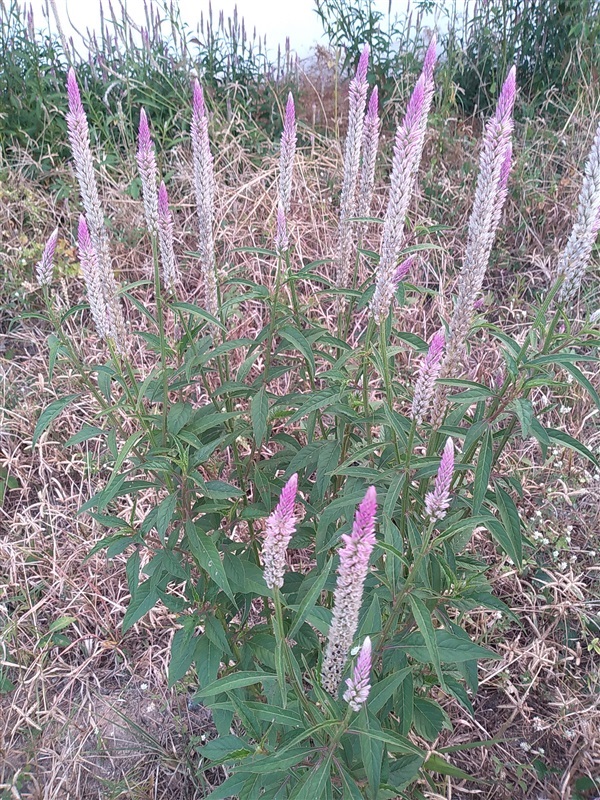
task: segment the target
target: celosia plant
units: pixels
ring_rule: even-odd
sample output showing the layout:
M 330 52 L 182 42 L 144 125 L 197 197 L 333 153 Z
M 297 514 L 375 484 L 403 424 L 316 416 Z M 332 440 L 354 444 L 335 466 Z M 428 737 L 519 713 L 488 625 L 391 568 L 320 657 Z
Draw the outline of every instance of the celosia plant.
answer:
M 572 298 L 581 281 L 598 227 L 598 136 L 587 166 L 576 225 L 557 267 L 561 280 L 543 295 L 528 336 L 518 342 L 489 322 L 486 329 L 505 347 L 504 378 L 483 383 L 465 379 L 472 325 L 510 182 L 515 72 L 510 71 L 483 137 L 478 180 L 453 313 L 431 340 L 399 331 L 392 300 L 408 274 L 418 284 L 418 256 L 403 253 L 405 221 L 418 172 L 434 90 L 435 39 L 395 139 L 388 199 L 379 252 L 359 293 L 351 277 L 362 229 L 355 216 L 369 216 L 379 132 L 376 88 L 366 109 L 368 52 L 365 48 L 350 88 L 349 119 L 336 244 L 330 281 L 338 327 L 317 319 L 296 289 L 299 269 L 308 281 L 314 266 L 299 263 L 287 221 L 292 220 L 297 132 L 293 97 L 287 100 L 272 214 L 260 253 L 277 270 L 273 289 L 225 277 L 215 241 L 215 176 L 205 99 L 199 83 L 194 83 L 191 134 L 202 304 L 181 301 L 197 279 L 180 275 L 172 216 L 145 113 L 141 109 L 137 158 L 154 269 L 153 298 L 144 304 L 135 295 L 138 286 L 118 289 L 94 168 L 86 117 L 74 72 L 69 72 L 67 122 L 83 213 L 73 216 L 91 320 L 105 344 L 107 361 L 90 365 L 67 333 L 51 294 L 54 233 L 36 270 L 56 332 L 51 340 L 53 368 L 66 361 L 98 407 L 97 418 L 66 444 L 75 447 L 91 437 L 107 442 L 102 457 L 113 471 L 81 509 L 111 531 L 97 546 L 114 555 L 128 551 L 127 575 L 131 597 L 121 626 L 123 634 L 157 603 L 164 603 L 175 622 L 169 669 L 169 682 L 185 680 L 211 712 L 219 737 L 200 748 L 199 771 L 225 764 L 227 779 L 209 798 L 396 798 L 412 783 L 452 770 L 452 747 L 432 755 L 432 743 L 450 722 L 439 700 L 453 698 L 471 714 L 470 696 L 477 691 L 477 660 L 498 657 L 461 626 L 464 610 L 478 606 L 503 608 L 484 576 L 487 565 L 467 546 L 473 530 L 488 531 L 501 557 L 520 569 L 523 545 L 512 475 L 504 475 L 502 455 L 514 436 L 537 438 L 543 454 L 549 445 L 569 447 L 596 463 L 591 451 L 567 434 L 544 426 L 529 397 L 534 386 L 553 385 L 557 368 L 591 389 L 575 362 L 592 359 L 596 336 L 586 325 L 574 330 L 559 301 Z M 264 301 L 265 322 L 254 340 L 232 338 L 230 318 L 248 292 L 254 303 Z M 52 403 L 40 416 L 33 442 L 71 400 L 73 395 Z M 413 346 L 418 352 L 410 380 L 397 370 L 396 354 Z M 141 367 L 127 356 L 128 339 L 148 348 Z M 132 322 L 126 336 L 123 306 Z

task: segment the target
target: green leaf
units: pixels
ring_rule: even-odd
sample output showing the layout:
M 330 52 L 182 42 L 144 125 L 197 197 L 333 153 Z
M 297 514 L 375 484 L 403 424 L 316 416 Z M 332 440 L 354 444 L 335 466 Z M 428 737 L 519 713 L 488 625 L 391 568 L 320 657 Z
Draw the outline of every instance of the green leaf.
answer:
M 360 744 L 361 758 L 367 778 L 369 786 L 369 796 L 375 800 L 380 784 L 384 745 L 383 741 L 367 736 L 360 736 Z M 370 717 L 368 711 L 368 706 L 364 705 L 357 720 L 363 730 L 380 730 L 379 724 L 375 717 Z
M 418 774 L 425 760 L 424 754 L 402 756 L 394 760 L 390 768 L 389 783 L 396 789 L 400 789 L 408 785 Z
M 232 734 L 229 734 L 224 736 L 220 736 L 208 742 L 202 747 L 198 748 L 198 753 L 203 757 L 213 761 L 218 761 L 222 763 L 228 760 L 237 760 L 251 754 L 254 749 L 244 740 Z
M 492 433 L 489 429 L 485 434 L 481 445 L 475 472 L 473 491 L 473 502 L 472 511 L 473 515 L 478 514 L 485 498 L 490 478 L 493 455 L 493 437 Z
M 201 567 L 208 573 L 211 578 L 227 595 L 235 605 L 235 599 L 230 587 L 219 553 L 213 540 L 203 531 L 195 526 L 193 522 L 189 521 L 186 524 L 186 533 L 192 554 L 197 560 Z
M 170 523 L 174 515 L 177 503 L 177 492 L 176 492 L 165 497 L 157 507 L 156 512 L 156 528 L 161 541 L 164 543 L 167 530 Z
M 299 713 L 273 705 L 270 703 L 263 703 L 247 701 L 246 705 L 254 712 L 256 717 L 261 720 L 267 722 L 280 724 L 293 727 L 300 727 L 303 723 L 303 718 Z
M 596 406 L 600 409 L 600 396 L 588 378 L 583 374 L 579 368 L 572 364 L 563 364 L 564 368 L 574 377 L 581 386 L 585 388 L 595 402 Z
M 516 398 L 510 406 L 517 416 L 519 420 L 521 427 L 523 438 L 529 438 L 531 432 L 532 422 L 534 415 L 534 409 L 532 403 L 528 399 Z
M 51 403 L 43 410 L 38 419 L 34 432 L 32 442 L 32 447 L 35 447 L 41 435 L 56 417 L 72 402 L 80 396 L 77 394 L 73 394 L 56 400 Z
M 514 564 L 520 563 L 520 537 L 518 542 L 514 541 L 500 521 L 490 513 L 484 515 L 484 524 L 487 529 L 507 555 L 511 558 Z
M 290 425 L 298 421 L 303 417 L 317 410 L 325 408 L 338 401 L 340 396 L 338 391 L 330 389 L 318 392 L 312 392 L 306 396 L 306 402 L 298 408 L 298 410 L 287 420 Z
M 562 445 L 577 452 L 593 463 L 595 466 L 600 467 L 600 463 L 589 449 L 568 434 L 562 431 L 556 429 L 546 428 L 545 431 L 551 441 Z
M 518 511 L 510 495 L 499 486 L 496 486 L 496 501 L 503 525 L 510 539 L 514 553 L 511 557 L 517 567 L 521 569 L 522 563 L 522 539 L 520 527 L 520 520 Z
M 175 632 L 171 646 L 171 652 L 168 671 L 168 685 L 170 689 L 174 684 L 185 676 L 191 665 L 195 655 L 197 644 L 197 639 L 195 636 L 195 627 L 197 620 L 193 617 L 185 617 L 183 620 L 183 627 Z
M 66 441 L 64 446 L 69 447 L 86 441 L 106 433 L 104 430 L 98 427 L 89 425 L 83 425 L 83 427 L 75 434 Z
M 155 605 L 158 600 L 158 586 L 157 581 L 152 578 L 145 581 L 137 587 L 134 598 L 130 602 L 122 622 L 122 632 L 124 633 L 132 627 L 137 622 Z
M 496 653 L 471 641 L 467 634 L 461 635 L 456 635 L 444 629 L 435 629 L 435 634 L 440 660 L 445 663 L 459 663 L 475 659 L 497 659 L 501 658 Z M 395 641 L 395 647 L 403 650 L 417 660 L 423 663 L 429 663 L 430 655 L 424 640 L 423 636 L 420 632 L 416 631 Z
M 170 304 L 172 308 L 187 312 L 202 319 L 219 328 L 225 332 L 226 330 L 220 321 L 202 308 L 186 302 L 174 302 Z
M 265 388 L 263 386 L 255 395 L 251 402 L 251 417 L 255 441 L 258 447 L 261 446 L 266 437 L 267 429 L 267 423 L 269 407 L 268 400 Z
M 414 697 L 414 725 L 418 734 L 429 741 L 434 741 L 439 735 L 444 727 L 451 728 L 449 720 L 446 714 L 440 706 L 433 701 L 420 697 Z
M 205 490 L 205 494 L 208 498 L 218 500 L 222 499 L 239 498 L 243 497 L 244 493 L 237 487 L 224 481 L 216 480 L 211 480 L 206 482 L 204 486 Z
M 318 765 L 307 770 L 302 778 L 290 796 L 290 800 L 320 800 L 323 796 L 326 784 L 330 777 L 330 767 L 332 754 L 328 753 L 324 759 Z
M 177 435 L 186 424 L 191 420 L 195 413 L 195 410 L 191 403 L 183 402 L 177 402 L 170 409 L 167 416 L 167 429 L 172 435 Z
M 286 637 L 293 640 L 295 635 L 303 624 L 314 607 L 318 598 L 319 597 L 328 578 L 332 563 L 331 557 L 322 569 L 317 573 L 315 581 L 300 603 L 297 610 L 293 625 Z
M 448 762 L 438 754 L 432 754 L 427 760 L 423 766 L 427 770 L 441 774 L 455 777 L 459 779 L 472 781 L 474 777 Z
M 311 345 L 300 331 L 290 326 L 285 326 L 278 331 L 280 336 L 299 350 L 305 358 L 307 362 L 311 376 L 314 376 L 316 369 L 314 358 Z
M 384 729 L 380 731 L 368 730 L 356 730 L 352 729 L 348 732 L 360 736 L 367 736 L 383 742 L 387 745 L 387 749 L 391 752 L 397 752 L 407 754 L 422 755 L 422 751 L 407 738 L 390 730 Z
M 240 671 L 224 677 L 210 683 L 195 694 L 195 698 L 199 699 L 214 696 L 229 691 L 268 681 L 275 680 L 277 676 L 271 673 L 244 671 Z
M 408 674 L 412 671 L 412 667 L 406 667 L 406 668 L 393 672 L 384 679 L 376 683 L 371 689 L 368 700 L 368 705 L 369 709 L 373 714 L 377 714 L 400 686 Z
M 249 772 L 261 774 L 289 769 L 302 761 L 313 758 L 315 753 L 314 748 L 295 748 L 283 754 L 276 752 L 272 755 L 257 758 L 245 761 L 243 769 Z
M 435 630 L 433 626 L 430 613 L 423 601 L 414 594 L 408 594 L 409 599 L 412 611 L 418 626 L 422 634 L 433 665 L 441 685 L 445 690 L 445 682 L 441 667 L 440 655 L 437 643 Z

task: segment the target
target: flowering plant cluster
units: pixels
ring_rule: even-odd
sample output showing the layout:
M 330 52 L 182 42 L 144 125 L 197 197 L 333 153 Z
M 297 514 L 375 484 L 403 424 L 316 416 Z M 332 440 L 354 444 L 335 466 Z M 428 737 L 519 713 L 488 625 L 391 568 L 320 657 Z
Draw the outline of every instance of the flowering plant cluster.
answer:
M 431 746 L 451 723 L 443 705 L 451 698 L 472 714 L 479 660 L 498 658 L 459 624 L 464 610 L 479 606 L 503 609 L 484 575 L 485 565 L 466 549 L 475 528 L 518 568 L 522 558 L 522 533 L 514 494 L 515 478 L 501 473 L 500 458 L 514 436 L 537 438 L 543 453 L 554 444 L 596 461 L 584 444 L 538 421 L 529 394 L 562 366 L 590 390 L 576 362 L 594 359 L 591 327 L 573 328 L 567 311 L 582 281 L 600 223 L 600 128 L 587 164 L 576 226 L 558 262 L 556 284 L 542 293 L 535 321 L 522 342 L 489 325 L 505 350 L 505 375 L 489 385 L 470 380 L 467 365 L 473 324 L 509 184 L 516 74 L 510 70 L 483 135 L 479 173 L 453 313 L 421 338 L 397 331 L 395 303 L 417 260 L 406 251 L 404 226 L 418 174 L 434 92 L 435 38 L 396 134 L 379 256 L 365 284 L 360 284 L 361 242 L 370 216 L 380 128 L 377 86 L 368 94 L 369 49 L 364 49 L 349 90 L 349 118 L 331 287 L 336 330 L 313 318 L 297 292 L 293 191 L 298 132 L 293 96 L 286 103 L 271 247 L 259 251 L 277 267 L 273 291 L 244 282 L 265 304 L 266 324 L 253 341 L 232 339 L 228 326 L 230 299 L 240 302 L 240 286 L 222 278 L 215 214 L 215 179 L 208 109 L 200 82 L 193 83 L 190 122 L 202 302 L 196 305 L 177 299 L 184 281 L 174 247 L 174 226 L 166 185 L 160 177 L 149 116 L 140 108 L 137 159 L 153 272 L 154 305 L 142 309 L 152 332 L 127 327 L 124 309 L 141 308 L 133 287 L 118 286 L 90 146 L 88 125 L 75 73 L 69 72 L 67 125 L 83 212 L 74 222 L 91 323 L 106 345 L 107 361 L 89 365 L 66 333 L 52 298 L 52 262 L 57 232 L 48 241 L 36 273 L 54 325 L 52 360 L 70 362 L 99 406 L 101 426 L 85 426 L 67 445 L 102 437 L 113 474 L 81 508 L 111 531 L 99 544 L 112 556 L 130 550 L 127 571 L 131 598 L 123 622 L 124 633 L 159 601 L 176 617 L 169 672 L 171 684 L 190 676 L 197 701 L 211 710 L 218 737 L 199 749 L 198 771 L 224 764 L 228 776 L 211 798 L 396 798 L 412 783 L 439 774 L 464 776 L 451 762 L 451 748 L 436 753 Z M 401 383 L 394 367 L 399 344 L 416 347 L 418 364 L 411 386 Z M 71 395 L 52 404 L 40 415 L 33 442 L 72 399 Z M 122 513 L 122 497 L 143 497 L 147 510 L 142 522 Z M 131 352 L 142 339 L 154 361 L 150 371 L 136 364 Z M 359 306 L 366 317 L 364 329 L 351 339 Z M 311 264 L 301 274 L 318 279 Z

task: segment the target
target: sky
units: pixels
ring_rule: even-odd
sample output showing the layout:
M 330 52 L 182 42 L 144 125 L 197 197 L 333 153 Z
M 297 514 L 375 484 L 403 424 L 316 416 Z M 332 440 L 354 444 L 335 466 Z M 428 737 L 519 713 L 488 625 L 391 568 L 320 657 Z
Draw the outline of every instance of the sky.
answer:
M 236 4 L 239 14 L 244 17 L 249 33 L 255 26 L 258 34 L 266 35 L 268 50 L 274 49 L 289 36 L 292 47 L 301 57 L 307 55 L 316 42 L 322 41 L 322 30 L 320 21 L 316 14 L 314 0 L 236 0 L 213 0 L 213 13 L 217 18 L 220 8 L 225 12 L 225 17 L 230 16 Z M 73 36 L 78 41 L 71 25 L 83 34 L 87 28 L 97 29 L 100 17 L 100 0 L 55 0 L 59 15 L 67 37 Z M 209 0 L 178 0 L 183 20 L 195 29 L 202 10 L 207 16 Z M 36 28 L 48 28 L 48 20 L 45 14 L 46 0 L 31 0 Z M 143 0 L 125 0 L 132 20 L 142 22 L 144 18 Z M 405 14 L 408 0 L 391 0 L 392 16 Z M 374 0 L 375 7 L 387 15 L 388 9 L 388 0 Z M 50 26 L 55 29 L 53 18 Z

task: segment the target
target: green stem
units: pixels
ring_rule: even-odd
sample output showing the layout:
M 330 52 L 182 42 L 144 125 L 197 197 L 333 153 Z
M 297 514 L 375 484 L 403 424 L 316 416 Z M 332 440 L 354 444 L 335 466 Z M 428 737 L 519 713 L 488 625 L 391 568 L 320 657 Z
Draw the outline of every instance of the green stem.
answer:
M 384 322 L 380 327 L 380 352 L 383 368 L 383 377 L 387 404 L 390 410 L 393 411 L 393 390 L 389 365 L 389 361 L 387 351 L 387 339 Z M 395 430 L 390 425 L 390 433 L 394 446 L 398 463 L 399 464 L 401 460 L 398 442 Z
M 160 276 L 160 269 L 156 236 L 152 236 L 152 248 L 154 267 L 154 281 L 157 315 L 157 325 L 159 337 L 159 342 L 162 380 L 163 386 L 162 421 L 162 441 L 163 447 L 166 443 L 167 435 L 168 395 L 167 352 L 164 319 L 163 298 L 161 293 Z

